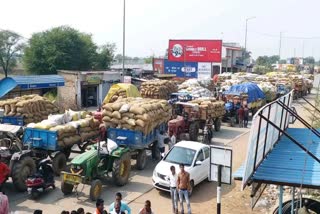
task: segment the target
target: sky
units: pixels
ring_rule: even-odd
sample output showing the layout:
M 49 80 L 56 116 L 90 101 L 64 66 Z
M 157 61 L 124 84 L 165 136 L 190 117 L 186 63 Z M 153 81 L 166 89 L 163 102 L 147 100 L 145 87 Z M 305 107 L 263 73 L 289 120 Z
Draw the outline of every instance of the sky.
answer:
M 248 30 L 247 49 L 251 51 L 254 58 L 261 55 L 279 55 L 280 31 L 283 36 L 281 41 L 281 58 L 285 58 L 295 56 L 299 57 L 314 56 L 316 60 L 320 60 L 320 28 L 317 23 L 320 18 L 319 10 L 320 6 L 320 0 L 191 0 L 126 0 L 126 55 L 131 56 L 143 57 L 152 55 L 159 56 L 164 55 L 169 39 L 221 39 L 225 42 L 235 42 L 244 45 L 246 19 L 250 17 L 257 17 L 248 21 Z M 92 34 L 94 41 L 99 45 L 109 42 L 116 43 L 118 53 L 122 53 L 123 0 L 15 0 L 0 0 L 1 4 L 0 21 L 0 29 L 10 29 L 29 39 L 33 33 L 45 30 L 62 25 L 68 25 L 81 31 Z

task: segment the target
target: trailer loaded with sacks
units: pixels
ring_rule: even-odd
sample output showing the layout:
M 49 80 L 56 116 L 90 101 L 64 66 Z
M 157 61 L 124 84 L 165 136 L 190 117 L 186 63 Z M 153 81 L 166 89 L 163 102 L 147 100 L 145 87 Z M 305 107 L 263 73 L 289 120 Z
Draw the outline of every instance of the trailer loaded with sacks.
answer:
M 23 126 L 29 123 L 34 123 L 39 122 L 45 119 L 49 116 L 47 115 L 59 113 L 59 109 L 51 102 L 47 99 L 41 96 L 37 95 L 24 95 L 26 96 L 17 97 L 13 99 L 9 99 L 0 101 L 0 123 L 5 124 L 18 125 Z

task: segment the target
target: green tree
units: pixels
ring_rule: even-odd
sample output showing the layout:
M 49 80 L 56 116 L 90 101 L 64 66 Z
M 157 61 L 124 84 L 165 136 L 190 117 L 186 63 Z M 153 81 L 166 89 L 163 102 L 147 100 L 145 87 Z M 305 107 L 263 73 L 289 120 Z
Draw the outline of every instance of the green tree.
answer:
M 8 72 L 16 65 L 18 59 L 21 55 L 22 49 L 23 51 L 24 44 L 22 41 L 22 37 L 18 34 L 14 32 L 6 30 L 1 30 L 0 33 L 0 65 L 3 69 L 6 78 L 8 76 Z
M 115 58 L 114 54 L 116 49 L 116 45 L 113 43 L 107 43 L 107 44 L 102 46 L 98 48 L 96 57 L 95 62 L 94 69 L 97 70 L 101 70 L 108 69 Z
M 153 61 L 153 56 L 149 56 L 151 57 L 144 58 L 144 63 L 147 64 L 151 64 Z
M 256 64 L 260 66 L 264 66 L 268 68 L 272 68 L 272 64 L 274 64 L 280 61 L 280 57 L 278 55 L 274 55 L 272 56 L 259 56 L 256 61 Z
M 311 57 L 307 57 L 303 59 L 304 63 L 305 64 L 310 65 L 314 65 L 315 64 L 315 60 L 314 57 L 310 56 Z
M 25 48 L 23 60 L 26 70 L 31 73 L 38 74 L 55 74 L 59 69 L 74 70 L 88 70 L 92 69 L 97 56 L 96 52 L 97 48 L 95 44 L 93 43 L 91 35 L 80 32 L 70 27 L 64 26 L 53 28 L 53 29 L 38 33 L 33 34 L 29 41 L 29 45 Z

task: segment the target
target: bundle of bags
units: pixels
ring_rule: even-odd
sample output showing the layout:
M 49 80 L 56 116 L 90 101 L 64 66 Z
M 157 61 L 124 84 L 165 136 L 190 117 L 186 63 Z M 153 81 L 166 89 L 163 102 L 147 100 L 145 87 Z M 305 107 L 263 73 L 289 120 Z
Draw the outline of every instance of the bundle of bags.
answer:
M 179 90 L 179 92 L 186 92 L 190 94 L 191 96 L 196 98 L 201 97 L 213 97 L 213 93 L 207 89 L 200 86 L 196 86 L 198 87 L 192 87 L 185 89 Z
M 172 113 L 171 107 L 166 100 L 162 100 L 146 98 L 126 98 L 122 99 L 118 99 L 116 102 L 103 105 L 103 120 L 106 128 L 112 127 L 113 128 L 127 129 L 131 130 L 140 131 L 146 135 L 150 133 L 154 128 L 161 124 L 170 120 Z
M 275 100 L 277 96 L 277 87 L 273 85 L 269 82 L 260 82 L 258 85 L 258 86 L 264 93 L 266 97 L 266 101 L 270 102 L 271 101 Z
M 216 118 L 221 117 L 226 113 L 225 108 L 225 103 L 222 101 L 216 101 L 216 99 L 214 98 L 199 98 L 188 102 L 191 103 L 196 104 L 199 108 L 200 113 L 200 117 L 202 120 L 206 120 L 210 115 L 212 118 Z M 185 106 L 185 110 L 187 113 L 191 111 L 192 111 L 192 107 Z
M 144 82 L 141 84 L 140 92 L 142 97 L 146 98 L 161 99 L 169 99 L 170 94 L 176 92 L 177 92 L 178 89 L 176 84 L 172 81 L 162 80 L 158 80 L 154 81 L 150 81 Z
M 46 98 L 38 95 L 24 95 L 26 96 L 17 97 L 13 99 L 11 99 L 0 101 L 0 108 L 4 109 L 4 116 L 23 116 L 24 118 L 24 123 L 27 124 L 29 123 L 43 121 L 41 120 L 47 119 L 48 115 L 58 113 L 59 109 L 51 102 Z
M 84 111 L 77 112 L 75 111 L 69 110 L 64 113 L 65 114 L 50 115 L 47 117 L 49 118 L 38 123 L 31 123 L 26 126 L 31 128 L 47 130 L 52 131 L 56 131 L 58 139 L 58 145 L 63 148 L 64 147 L 70 147 L 74 144 L 84 142 L 90 139 L 99 135 L 99 130 L 100 122 Z
M 127 96 L 126 90 L 122 88 L 120 88 L 111 96 L 113 97 L 111 97 L 109 102 L 112 103 L 116 101 L 119 97 L 122 98 L 126 98 Z

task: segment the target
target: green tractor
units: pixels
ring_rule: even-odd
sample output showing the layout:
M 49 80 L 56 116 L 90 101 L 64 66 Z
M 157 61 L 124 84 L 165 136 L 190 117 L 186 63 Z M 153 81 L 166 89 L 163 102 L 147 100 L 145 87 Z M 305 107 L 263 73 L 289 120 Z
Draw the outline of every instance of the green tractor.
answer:
M 75 157 L 71 162 L 71 166 L 69 172 L 62 172 L 62 176 L 61 189 L 64 194 L 67 195 L 72 193 L 73 189 L 77 189 L 78 184 L 86 184 L 91 185 L 90 190 L 90 200 L 96 201 L 100 197 L 102 190 L 102 183 L 100 178 L 107 176 L 112 171 L 112 178 L 115 184 L 119 186 L 125 185 L 128 181 L 131 169 L 131 157 L 129 148 L 123 147 L 114 147 L 114 149 L 110 149 L 108 146 L 109 142 L 115 144 L 114 142 L 108 139 L 107 142 L 101 142 L 89 147 L 89 150 Z

